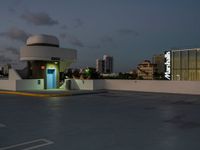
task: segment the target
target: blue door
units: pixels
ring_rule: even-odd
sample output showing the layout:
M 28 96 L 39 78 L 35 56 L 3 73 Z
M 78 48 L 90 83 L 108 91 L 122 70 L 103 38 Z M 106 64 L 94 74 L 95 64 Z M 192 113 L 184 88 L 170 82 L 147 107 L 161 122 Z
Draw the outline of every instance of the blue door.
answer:
M 47 69 L 47 89 L 51 89 L 56 88 L 56 73 L 55 69 Z

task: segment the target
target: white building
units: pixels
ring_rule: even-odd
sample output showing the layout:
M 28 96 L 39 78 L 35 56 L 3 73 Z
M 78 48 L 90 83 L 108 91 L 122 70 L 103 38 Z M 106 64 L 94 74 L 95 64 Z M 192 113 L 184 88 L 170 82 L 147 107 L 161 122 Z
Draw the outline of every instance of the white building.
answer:
M 20 60 L 23 61 L 27 61 L 28 63 L 28 75 L 27 75 L 29 79 L 44 79 L 44 88 L 49 89 L 54 88 L 58 88 L 60 85 L 60 75 L 69 65 L 75 61 L 76 61 L 77 55 L 76 50 L 74 49 L 64 48 L 60 48 L 58 39 L 56 37 L 48 35 L 35 35 L 28 38 L 25 46 L 20 49 Z

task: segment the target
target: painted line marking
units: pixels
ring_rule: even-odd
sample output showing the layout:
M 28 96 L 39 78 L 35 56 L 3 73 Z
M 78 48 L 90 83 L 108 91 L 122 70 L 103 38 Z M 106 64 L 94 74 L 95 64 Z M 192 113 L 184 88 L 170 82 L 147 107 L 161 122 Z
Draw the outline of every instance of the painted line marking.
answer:
M 0 124 L 0 128 L 6 127 L 6 125 L 1 123 Z
M 55 142 L 45 139 L 36 139 L 38 140 L 34 140 L 26 142 L 25 142 L 18 144 L 13 145 L 0 148 L 0 150 L 7 150 L 15 148 L 18 148 L 19 150 L 20 146 L 23 146 L 23 148 L 22 150 L 30 150 L 45 146 L 49 145 L 54 143 Z M 42 144 L 38 144 L 33 146 L 29 146 L 28 148 L 28 144 L 33 144 L 38 142 L 44 142 Z M 27 145 L 27 147 L 24 147 L 25 146 Z
M 10 91 L 0 91 L 0 94 L 8 94 L 15 95 L 26 96 L 41 97 L 58 97 L 71 96 L 72 94 L 68 92 L 55 94 L 53 93 L 34 93 L 24 92 Z

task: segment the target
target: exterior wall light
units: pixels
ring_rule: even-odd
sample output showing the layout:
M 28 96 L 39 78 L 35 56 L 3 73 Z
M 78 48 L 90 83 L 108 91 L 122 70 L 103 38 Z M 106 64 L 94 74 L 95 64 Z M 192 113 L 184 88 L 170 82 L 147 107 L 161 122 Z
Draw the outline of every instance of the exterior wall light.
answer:
M 44 70 L 45 68 L 45 66 L 41 66 L 41 69 Z

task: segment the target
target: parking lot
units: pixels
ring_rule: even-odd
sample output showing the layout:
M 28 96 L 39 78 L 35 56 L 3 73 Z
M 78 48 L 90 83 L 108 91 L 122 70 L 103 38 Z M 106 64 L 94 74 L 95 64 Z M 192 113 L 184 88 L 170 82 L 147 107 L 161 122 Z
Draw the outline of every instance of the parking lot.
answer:
M 32 149 L 51 150 L 131 150 L 136 149 L 141 150 L 145 149 L 152 150 L 177 150 L 200 149 L 200 96 L 190 95 L 166 94 L 134 92 L 130 92 L 110 91 L 111 92 L 97 94 L 60 97 L 32 97 L 9 95 L 0 95 L 0 150 L 20 150 L 24 149 L 28 150 Z

